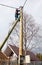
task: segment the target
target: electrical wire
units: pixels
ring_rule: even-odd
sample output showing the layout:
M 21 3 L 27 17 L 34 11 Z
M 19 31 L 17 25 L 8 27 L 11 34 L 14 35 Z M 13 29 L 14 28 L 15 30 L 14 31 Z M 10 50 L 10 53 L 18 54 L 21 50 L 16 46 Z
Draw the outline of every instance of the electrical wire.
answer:
M 16 9 L 16 7 L 8 6 L 9 5 L 0 4 L 2 6 L 8 7 L 11 8 Z
M 16 9 L 16 7 L 8 6 L 9 5 L 0 4 L 2 6 L 8 7 L 11 8 Z M 23 7 L 23 9 L 25 5 L 27 1 L 28 0 L 25 0 Z M 18 9 L 19 9 L 19 8 L 18 7 Z
M 25 0 L 24 4 L 23 5 L 23 9 L 25 5 L 27 1 L 28 0 Z

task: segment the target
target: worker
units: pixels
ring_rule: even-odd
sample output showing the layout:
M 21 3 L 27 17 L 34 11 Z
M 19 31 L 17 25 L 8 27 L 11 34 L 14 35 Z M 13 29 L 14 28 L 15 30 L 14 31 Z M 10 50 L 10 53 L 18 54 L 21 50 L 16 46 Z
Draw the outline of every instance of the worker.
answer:
M 18 9 L 16 9 L 15 14 L 15 20 L 17 20 L 20 14 Z

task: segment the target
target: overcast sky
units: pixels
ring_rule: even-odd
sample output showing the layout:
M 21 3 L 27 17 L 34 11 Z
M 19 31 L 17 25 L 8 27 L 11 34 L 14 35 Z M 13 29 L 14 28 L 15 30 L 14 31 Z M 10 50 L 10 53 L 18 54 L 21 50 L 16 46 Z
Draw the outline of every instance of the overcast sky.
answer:
M 9 30 L 9 24 L 14 21 L 15 9 L 10 8 L 6 7 L 0 5 L 0 46 L 3 39 L 4 41 L 4 39 L 7 34 Z M 35 21 L 37 24 L 38 26 L 38 24 L 42 26 L 42 0 L 27 0 L 27 1 L 24 7 L 23 11 L 24 11 L 28 14 L 30 14 L 34 17 Z M 25 1 L 26 0 L 0 0 L 0 4 L 3 4 L 15 7 L 17 8 L 18 7 L 23 6 L 23 5 Z

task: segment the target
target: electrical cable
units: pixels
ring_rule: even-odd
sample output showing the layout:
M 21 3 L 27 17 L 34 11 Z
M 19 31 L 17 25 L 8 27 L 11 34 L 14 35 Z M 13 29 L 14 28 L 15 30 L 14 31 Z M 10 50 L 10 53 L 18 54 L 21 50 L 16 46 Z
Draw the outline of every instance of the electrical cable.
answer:
M 2 6 L 8 7 L 11 8 L 16 9 L 16 7 L 8 6 L 9 5 L 0 4 Z
M 11 8 L 16 9 L 16 7 L 8 6 L 9 5 L 0 4 L 2 6 L 8 7 Z M 23 7 L 23 9 L 25 5 L 27 1 L 28 0 L 25 0 Z M 18 7 L 18 9 L 19 9 L 19 8 Z
M 27 1 L 28 0 L 25 0 L 24 4 L 23 5 L 23 9 L 25 5 Z

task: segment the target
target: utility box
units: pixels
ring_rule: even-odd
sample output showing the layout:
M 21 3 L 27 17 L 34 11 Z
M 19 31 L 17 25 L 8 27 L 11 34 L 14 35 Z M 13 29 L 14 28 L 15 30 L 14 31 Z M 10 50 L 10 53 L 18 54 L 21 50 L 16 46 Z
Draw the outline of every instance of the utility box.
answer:
M 26 55 L 25 58 L 25 63 L 30 63 L 30 55 Z

